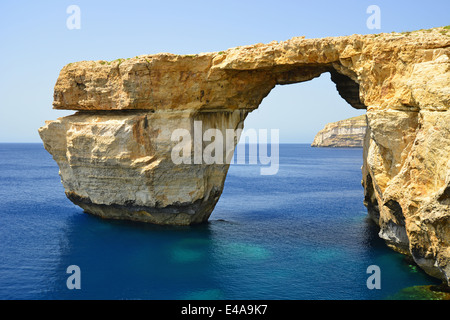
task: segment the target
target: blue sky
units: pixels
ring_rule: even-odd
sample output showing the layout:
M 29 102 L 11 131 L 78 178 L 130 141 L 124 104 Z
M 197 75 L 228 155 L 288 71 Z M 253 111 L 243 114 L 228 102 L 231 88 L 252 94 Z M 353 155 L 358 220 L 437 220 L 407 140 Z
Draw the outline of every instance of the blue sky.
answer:
M 53 88 L 61 68 L 67 63 L 84 60 L 111 60 L 161 52 L 169 52 L 179 54 L 219 51 L 236 46 L 286 40 L 295 36 L 304 35 L 308 38 L 414 30 L 449 25 L 450 1 L 366 1 L 362 0 L 346 1 L 255 1 L 251 0 L 229 1 L 76 1 L 2 1 L 0 5 L 0 39 L 1 43 L 0 76 L 0 142 L 40 142 L 37 130 L 47 120 L 51 120 L 74 112 L 52 110 Z M 276 87 L 263 102 L 259 109 L 249 115 L 245 123 L 246 128 L 279 128 L 281 142 L 310 143 L 316 133 L 328 122 L 335 121 L 364 113 L 353 109 L 340 98 L 327 73 L 318 78 L 306 83 Z M 81 10 L 81 30 L 69 30 L 66 26 L 67 15 L 66 10 L 69 5 L 78 5 Z M 366 22 L 370 14 L 366 13 L 367 7 L 373 4 L 379 6 L 381 11 L 381 29 L 367 29 Z

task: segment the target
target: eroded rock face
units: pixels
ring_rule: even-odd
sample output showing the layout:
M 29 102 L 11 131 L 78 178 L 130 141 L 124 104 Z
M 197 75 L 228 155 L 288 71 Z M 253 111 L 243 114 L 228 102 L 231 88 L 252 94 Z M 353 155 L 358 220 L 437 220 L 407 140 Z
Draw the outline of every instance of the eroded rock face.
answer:
M 317 133 L 311 145 L 313 147 L 335 147 L 339 148 L 341 147 L 362 148 L 363 146 L 364 139 L 367 126 L 366 115 L 361 115 L 355 117 L 326 124 L 324 128 Z
M 172 141 L 173 130 L 183 128 L 193 134 L 195 121 L 202 121 L 202 133 L 211 128 L 222 130 L 241 128 L 246 115 L 257 107 L 274 86 L 307 81 L 329 71 L 340 95 L 355 108 L 366 108 L 368 125 L 364 142 L 363 184 L 365 191 L 364 201 L 372 218 L 380 227 L 380 236 L 394 249 L 411 256 L 428 273 L 449 283 L 450 271 L 450 112 L 450 32 L 445 27 L 403 34 L 357 35 L 318 39 L 295 38 L 285 41 L 234 48 L 222 52 L 187 55 L 157 54 L 113 61 L 86 61 L 69 64 L 62 69 L 54 90 L 54 108 L 80 111 L 74 115 L 47 122 L 39 131 L 45 146 L 59 165 L 61 178 L 68 197 L 87 212 L 109 218 L 128 219 L 161 224 L 189 224 L 207 221 L 221 193 L 228 168 L 228 164 L 175 164 L 171 157 L 174 146 L 181 141 Z M 190 151 L 194 155 L 195 147 L 190 140 L 182 141 Z
M 237 110 L 233 112 L 222 112 L 199 114 L 188 112 L 169 113 L 165 112 L 128 111 L 102 112 L 82 112 L 50 122 L 40 131 L 46 148 L 53 156 L 59 165 L 61 179 L 69 199 L 86 211 L 104 217 L 142 221 L 160 224 L 176 224 L 185 225 L 202 222 L 207 220 L 221 194 L 228 167 L 224 160 L 222 164 L 175 164 L 172 160 L 171 153 L 175 143 L 171 138 L 172 132 L 177 129 L 191 130 L 194 120 L 202 121 L 205 130 L 212 127 L 242 127 L 244 114 Z

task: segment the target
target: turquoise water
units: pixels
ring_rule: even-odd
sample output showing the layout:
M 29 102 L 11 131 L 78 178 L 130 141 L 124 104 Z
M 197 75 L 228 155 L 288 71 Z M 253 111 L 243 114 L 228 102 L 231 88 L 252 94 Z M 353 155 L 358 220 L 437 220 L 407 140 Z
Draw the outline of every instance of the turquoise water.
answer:
M 280 145 L 280 168 L 277 175 L 263 176 L 259 174 L 259 167 L 254 165 L 231 165 L 222 196 L 207 224 L 189 227 L 166 227 L 119 221 L 106 221 L 87 214 L 66 199 L 55 162 L 40 144 L 0 144 L 0 299 L 304 299 L 386 299 L 408 287 L 438 283 L 413 265 L 403 256 L 390 250 L 377 236 L 377 227 L 367 219 L 361 184 L 362 149 L 318 149 L 303 145 Z M 69 290 L 65 284 L 69 275 L 65 272 L 69 265 L 78 265 L 81 271 L 81 290 Z M 371 265 L 379 265 L 381 272 L 381 289 L 368 290 L 366 268 Z

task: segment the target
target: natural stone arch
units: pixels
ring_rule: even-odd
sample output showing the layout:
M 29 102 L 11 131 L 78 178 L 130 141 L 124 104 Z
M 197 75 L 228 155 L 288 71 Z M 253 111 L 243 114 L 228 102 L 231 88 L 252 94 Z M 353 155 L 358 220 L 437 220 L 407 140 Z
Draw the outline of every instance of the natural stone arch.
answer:
M 45 146 L 59 165 L 62 182 L 70 199 L 88 212 L 105 217 L 136 220 L 162 224 L 188 224 L 206 221 L 221 194 L 228 164 L 175 165 L 170 159 L 172 146 L 171 132 L 179 127 L 193 133 L 195 120 L 202 120 L 204 130 L 215 128 L 223 130 L 241 128 L 246 115 L 257 107 L 275 85 L 307 81 L 329 71 L 341 96 L 355 108 L 367 108 L 368 127 L 364 147 L 363 184 L 365 191 L 364 201 L 371 216 L 380 226 L 380 236 L 394 249 L 411 256 L 428 273 L 449 283 L 450 271 L 450 200 L 448 196 L 450 181 L 449 157 L 450 135 L 450 36 L 446 27 L 402 34 L 359 35 L 318 39 L 295 38 L 285 41 L 234 48 L 221 52 L 190 55 L 157 54 L 113 61 L 86 61 L 69 64 L 62 69 L 55 87 L 53 108 L 79 110 L 77 114 L 46 123 L 39 131 Z

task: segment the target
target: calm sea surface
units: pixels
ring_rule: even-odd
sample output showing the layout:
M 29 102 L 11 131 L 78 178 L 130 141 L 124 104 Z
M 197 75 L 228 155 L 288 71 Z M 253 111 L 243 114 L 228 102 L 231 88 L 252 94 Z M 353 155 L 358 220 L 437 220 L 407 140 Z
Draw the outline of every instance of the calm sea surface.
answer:
M 312 148 L 307 145 L 280 145 L 280 166 L 278 174 L 270 176 L 260 175 L 260 167 L 253 165 L 231 165 L 222 196 L 207 224 L 190 227 L 165 227 L 119 221 L 108 221 L 86 214 L 66 198 L 61 184 L 57 165 L 40 144 L 0 144 L 0 299 L 387 299 L 407 287 L 437 283 L 399 254 L 392 251 L 378 238 L 377 229 L 367 218 L 361 181 L 362 149 L 324 149 Z M 81 290 L 69 290 L 66 285 L 67 269 L 71 265 L 78 265 L 81 271 Z M 381 289 L 368 290 L 366 283 L 369 276 L 366 271 L 369 265 L 378 265 L 381 271 Z

